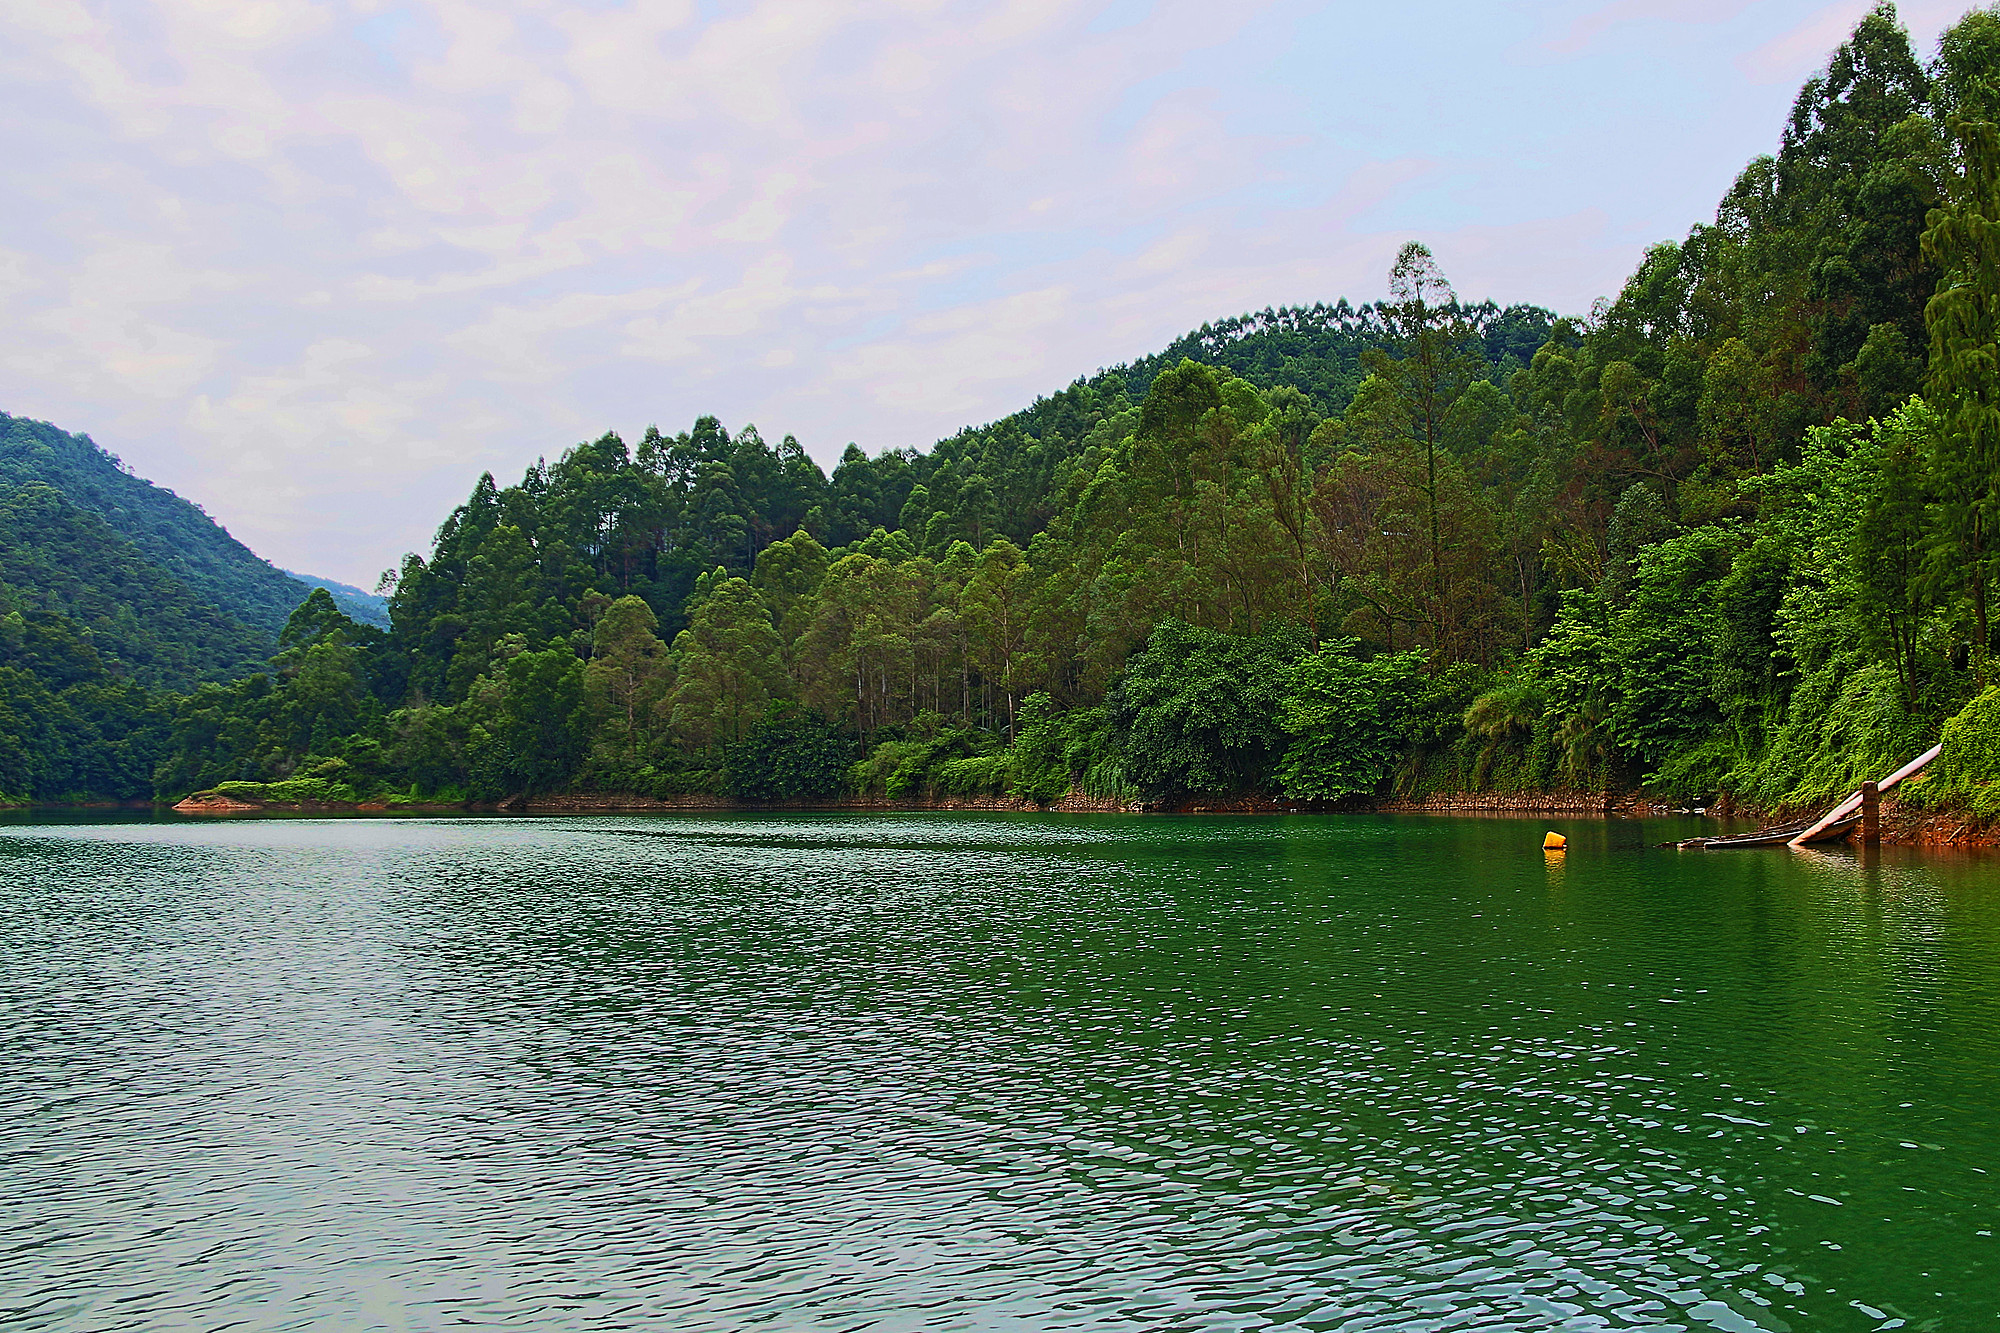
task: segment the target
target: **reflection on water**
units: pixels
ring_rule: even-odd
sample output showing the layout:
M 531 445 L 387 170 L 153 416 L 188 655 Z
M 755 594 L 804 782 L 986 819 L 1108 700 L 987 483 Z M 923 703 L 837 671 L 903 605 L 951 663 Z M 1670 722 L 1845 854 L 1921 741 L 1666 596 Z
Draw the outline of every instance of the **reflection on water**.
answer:
M 1152 819 L 934 815 L 531 820 L 350 820 L 0 825 L 0 1170 L 0 1323 L 9 1328 L 637 1328 L 1968 1329 L 2000 1318 L 2000 865 L 1976 858 L 1651 850 L 1695 824 L 1555 821 L 1570 849 L 1544 857 L 1539 822 L 1429 818 Z

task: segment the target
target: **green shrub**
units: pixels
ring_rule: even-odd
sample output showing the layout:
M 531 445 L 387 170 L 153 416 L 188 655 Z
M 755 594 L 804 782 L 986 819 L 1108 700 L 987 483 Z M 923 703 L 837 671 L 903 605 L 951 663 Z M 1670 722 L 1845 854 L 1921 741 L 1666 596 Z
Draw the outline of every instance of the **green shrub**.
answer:
M 1922 784 L 1920 801 L 1929 806 L 1956 804 L 1983 818 L 2000 814 L 2000 686 L 1990 686 L 1943 724 L 1940 755 L 1930 772 L 1930 780 Z
M 227 796 L 278 804 L 357 802 L 365 798 L 354 786 L 348 783 L 321 777 L 301 777 L 266 783 L 243 781 L 223 781 L 212 790 Z
M 1904 710 L 1900 684 L 1892 667 L 1878 662 L 1856 668 L 1851 657 L 1842 656 L 1828 662 L 1799 685 L 1788 704 L 1786 722 L 1778 728 L 1757 767 L 1746 773 L 1741 793 L 1760 804 L 1798 807 L 1822 804 L 1852 792 L 1862 780 L 1881 778 L 1928 748 L 1928 723 Z
M 948 784 L 973 782 L 972 773 L 1005 772 L 1010 762 L 1007 752 L 993 753 L 995 738 L 986 733 L 959 727 L 922 739 L 895 739 L 882 741 L 864 758 L 848 766 L 846 777 L 849 789 L 858 794 L 882 794 L 893 800 L 916 799 L 948 790 L 956 795 L 989 790 L 985 784 L 959 792 Z M 1000 767 L 956 770 L 949 780 L 945 771 L 956 762 L 975 759 L 992 762 Z M 1004 775 L 1000 786 L 994 791 L 1005 791 Z
M 1049 694 L 1036 692 L 1023 701 L 1019 711 L 1016 738 L 1010 749 L 1009 781 L 1012 793 L 1044 805 L 1060 799 L 1071 789 L 1072 771 L 1068 753 L 1071 742 L 1067 716 L 1056 714 Z
M 941 792 L 955 796 L 996 795 L 1006 793 L 1013 777 L 1013 762 L 1009 753 L 1001 753 L 945 761 L 938 769 L 937 787 Z
M 1127 777 L 1122 760 L 1108 757 L 1085 768 L 1077 784 L 1079 790 L 1093 799 L 1119 802 L 1129 804 L 1141 801 L 1144 795 L 1142 789 Z
M 721 754 L 713 750 L 697 752 L 664 750 L 656 761 L 630 766 L 615 764 L 594 764 L 586 771 L 583 789 L 602 792 L 629 792 L 658 799 L 685 794 L 718 792 L 722 789 Z
M 1012 747 L 1011 793 L 1045 805 L 1060 800 L 1075 788 L 1096 798 L 1132 802 L 1142 798 L 1138 786 L 1126 777 L 1123 766 L 1122 737 L 1110 708 L 1099 706 L 1056 714 L 1047 694 L 1036 693 L 1023 702 L 1017 739 Z
M 1155 626 L 1145 648 L 1130 659 L 1119 691 L 1126 738 L 1123 763 L 1127 775 L 1150 792 L 1164 797 L 1193 792 L 1223 792 L 1257 787 L 1267 779 L 1285 749 L 1286 736 L 1279 719 L 1290 692 L 1292 666 L 1306 651 L 1305 635 L 1293 627 L 1279 627 L 1260 637 L 1241 636 L 1166 619 Z
M 817 715 L 782 705 L 740 741 L 724 747 L 719 784 L 725 794 L 740 799 L 767 800 L 808 800 L 829 798 L 839 794 L 853 758 L 855 743 Z
M 1282 725 L 1290 738 L 1277 772 L 1286 794 L 1295 798 L 1333 800 L 1376 792 L 1411 748 L 1424 692 L 1423 653 L 1403 653 L 1360 660 L 1349 643 L 1329 646 L 1299 662 L 1291 672 L 1291 686 L 1281 712 Z
M 1717 735 L 1672 754 L 1644 779 L 1647 787 L 1674 800 L 1682 802 L 1705 803 L 1727 788 L 1729 776 L 1740 760 L 1737 749 L 1729 735 Z
M 898 757 L 892 769 L 882 783 L 882 791 L 892 799 L 906 799 L 928 786 L 930 753 L 927 746 Z
M 1463 725 L 1470 735 L 1489 745 L 1511 743 L 1524 746 L 1547 710 L 1546 694 L 1539 681 L 1529 678 L 1514 678 L 1479 695 L 1463 714 Z
M 446 786 L 423 792 L 413 785 L 411 789 L 405 792 L 387 794 L 381 798 L 390 808 L 434 804 L 463 804 L 472 799 L 462 786 Z

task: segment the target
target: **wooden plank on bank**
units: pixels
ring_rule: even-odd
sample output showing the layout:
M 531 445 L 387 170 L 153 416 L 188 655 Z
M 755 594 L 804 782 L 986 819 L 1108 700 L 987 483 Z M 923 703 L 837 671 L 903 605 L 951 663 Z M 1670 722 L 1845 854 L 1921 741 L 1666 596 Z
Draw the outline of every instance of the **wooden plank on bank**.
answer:
M 1861 809 L 1863 795 L 1859 790 L 1833 810 L 1791 840 L 1787 845 L 1795 849 L 1805 846 L 1817 835 L 1829 826 Z M 1877 795 L 1890 791 L 1902 781 L 1922 770 L 1941 753 L 1940 745 L 1935 745 L 1876 785 Z

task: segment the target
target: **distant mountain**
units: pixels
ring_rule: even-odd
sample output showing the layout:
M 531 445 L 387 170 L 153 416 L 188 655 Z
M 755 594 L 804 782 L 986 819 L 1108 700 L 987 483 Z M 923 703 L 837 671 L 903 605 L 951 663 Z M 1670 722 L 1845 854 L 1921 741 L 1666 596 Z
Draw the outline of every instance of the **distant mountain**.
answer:
M 827 525 L 832 541 L 854 541 L 877 524 L 891 530 L 907 520 L 901 511 L 914 486 L 924 486 L 928 503 L 961 506 L 961 492 L 992 497 L 993 528 L 1023 544 L 1051 518 L 1055 483 L 1063 462 L 1082 453 L 1094 433 L 1142 401 L 1157 376 L 1186 360 L 1219 367 L 1265 391 L 1283 386 L 1302 391 L 1323 416 L 1343 413 L 1368 373 L 1365 354 L 1395 348 L 1395 336 L 1378 305 L 1354 305 L 1345 301 L 1269 309 L 1207 323 L 1153 354 L 1093 373 L 1005 418 L 958 432 L 926 452 L 894 451 L 869 461 L 852 448 L 832 478 Z M 1486 301 L 1457 307 L 1472 335 L 1465 350 L 1484 364 L 1484 374 L 1498 385 L 1527 364 L 1552 331 L 1555 313 L 1534 305 L 1502 306 Z
M 132 474 L 122 462 L 83 435 L 73 435 L 47 423 L 0 413 L 0 498 L 34 482 L 53 488 L 73 507 L 96 515 L 152 566 L 236 622 L 276 637 L 294 608 L 309 594 L 309 587 L 263 560 L 235 539 L 197 505 Z M 15 584 L 10 571 L 0 575 Z
M 386 598 L 343 583 L 292 571 L 284 571 L 292 578 L 311 588 L 324 588 L 342 612 L 358 622 L 386 629 L 390 627 L 388 602 Z
M 1284 385 L 1304 391 L 1324 414 L 1343 412 L 1366 374 L 1363 353 L 1392 348 L 1396 342 L 1379 305 L 1352 306 L 1343 298 L 1337 304 L 1272 308 L 1210 323 L 1177 339 L 1159 352 L 1101 373 L 1089 382 L 1116 379 L 1133 402 L 1142 398 L 1156 376 L 1187 359 L 1224 368 L 1263 389 Z M 1500 306 L 1491 300 L 1457 307 L 1475 335 L 1472 350 L 1484 358 L 1496 382 L 1527 364 L 1546 339 L 1555 318 L 1553 311 L 1533 305 Z
M 0 492 L 0 664 L 31 671 L 54 688 L 94 674 L 97 662 L 126 678 L 154 687 L 189 689 L 202 681 L 228 679 L 258 669 L 274 650 L 274 636 L 233 617 L 165 571 L 97 514 L 79 507 L 50 485 L 31 482 Z M 41 625 L 40 635 L 19 635 Z M 52 655 L 51 645 L 69 645 Z

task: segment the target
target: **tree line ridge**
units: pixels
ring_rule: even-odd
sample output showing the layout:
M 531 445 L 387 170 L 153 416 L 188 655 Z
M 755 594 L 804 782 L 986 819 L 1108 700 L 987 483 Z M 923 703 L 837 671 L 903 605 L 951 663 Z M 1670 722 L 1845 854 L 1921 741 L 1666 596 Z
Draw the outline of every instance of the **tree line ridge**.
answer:
M 387 627 L 356 621 L 324 591 L 271 608 L 210 601 L 269 647 L 194 613 L 211 588 L 200 565 L 106 543 L 65 487 L 1 461 L 0 542 L 13 542 L 0 595 L 0 791 L 22 798 L 160 797 L 213 788 L 289 799 L 494 801 L 549 792 L 713 793 L 746 799 L 998 794 L 1166 801 L 1248 790 L 1324 802 L 1446 791 L 1649 790 L 1687 802 L 1813 803 L 1946 738 L 1946 759 L 1907 798 L 2000 807 L 2000 689 L 1990 665 L 2000 477 L 2000 14 L 1977 8 L 1950 28 L 1927 63 L 1882 3 L 1800 91 L 1774 154 L 1749 163 L 1708 222 L 1650 250 L 1618 295 L 1582 316 L 1464 301 L 1422 244 L 1403 248 L 1385 302 L 1269 309 L 1204 326 L 1150 357 L 1084 377 L 1016 414 L 917 451 L 847 452 L 829 475 L 798 444 L 702 416 L 686 431 L 589 440 L 503 487 L 490 474 L 386 583 Z

